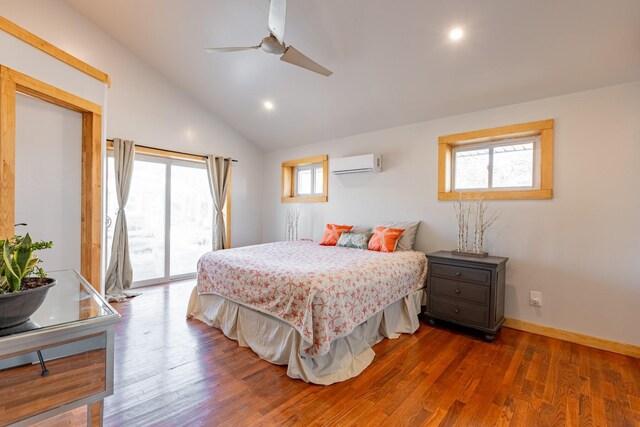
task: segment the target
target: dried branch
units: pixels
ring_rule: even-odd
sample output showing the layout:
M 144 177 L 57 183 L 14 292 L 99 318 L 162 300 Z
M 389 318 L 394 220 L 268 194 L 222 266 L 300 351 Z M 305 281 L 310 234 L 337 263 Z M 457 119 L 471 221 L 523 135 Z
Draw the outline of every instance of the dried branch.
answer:
M 500 214 L 494 211 L 489 217 L 485 219 L 488 207 L 483 199 L 481 197 L 476 203 L 476 216 L 474 230 L 474 242 L 473 249 L 475 253 L 483 253 L 483 243 L 484 233 L 500 216 Z

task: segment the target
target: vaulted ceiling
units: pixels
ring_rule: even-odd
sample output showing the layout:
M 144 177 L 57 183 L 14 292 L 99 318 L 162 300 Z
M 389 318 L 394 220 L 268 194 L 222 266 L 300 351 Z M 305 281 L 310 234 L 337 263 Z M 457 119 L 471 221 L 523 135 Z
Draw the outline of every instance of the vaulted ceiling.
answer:
M 327 78 L 283 62 L 261 51 L 209 54 L 204 51 L 205 46 L 254 46 L 267 34 L 268 0 L 65 0 L 246 137 L 268 151 L 442 117 L 640 79 L 640 0 L 458 0 L 454 1 L 428 0 L 288 0 L 285 41 L 335 72 Z M 465 28 L 465 37 L 455 44 L 448 39 L 448 31 L 455 25 Z M 267 112 L 261 103 L 270 99 L 276 107 Z

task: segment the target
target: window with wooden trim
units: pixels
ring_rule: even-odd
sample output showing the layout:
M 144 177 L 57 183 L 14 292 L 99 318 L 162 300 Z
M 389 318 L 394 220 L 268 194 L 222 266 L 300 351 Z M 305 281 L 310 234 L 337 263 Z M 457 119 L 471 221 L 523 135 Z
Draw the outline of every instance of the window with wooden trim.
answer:
M 439 138 L 438 195 L 439 200 L 473 199 L 477 198 L 492 199 L 552 199 L 553 161 L 553 119 L 544 121 L 527 123 L 444 136 Z
M 326 202 L 328 199 L 328 155 L 322 155 L 310 157 L 282 162 L 282 183 L 281 202 Z

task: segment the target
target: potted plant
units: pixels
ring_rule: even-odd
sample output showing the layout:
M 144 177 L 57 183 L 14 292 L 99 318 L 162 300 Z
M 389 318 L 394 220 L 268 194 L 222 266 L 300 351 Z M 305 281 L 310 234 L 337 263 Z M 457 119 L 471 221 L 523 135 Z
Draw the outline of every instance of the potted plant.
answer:
M 15 326 L 27 321 L 32 314 L 38 309 L 44 300 L 50 288 L 55 285 L 56 279 L 48 278 L 39 264 L 42 260 L 34 255 L 34 251 L 53 247 L 51 242 L 32 242 L 31 237 L 27 233 L 24 237 L 17 235 L 10 239 L 0 241 L 0 329 Z

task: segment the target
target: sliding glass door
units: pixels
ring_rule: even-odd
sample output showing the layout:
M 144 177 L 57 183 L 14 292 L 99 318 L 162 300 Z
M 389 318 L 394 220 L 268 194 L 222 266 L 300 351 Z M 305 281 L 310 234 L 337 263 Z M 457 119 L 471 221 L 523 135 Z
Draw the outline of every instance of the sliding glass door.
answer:
M 142 286 L 191 277 L 195 274 L 197 262 L 201 255 L 212 249 L 213 206 L 211 198 L 205 165 L 201 163 L 149 156 L 136 154 L 129 197 L 126 209 L 128 226 L 130 256 L 133 269 L 134 286 Z M 107 242 L 107 262 L 109 258 L 117 210 L 113 157 L 108 156 Z
M 205 167 L 197 168 L 187 162 L 180 164 L 171 164 L 170 242 L 171 242 L 169 254 L 171 275 L 176 276 L 180 275 L 191 274 L 195 272 L 195 264 L 202 254 L 212 250 L 213 212 L 213 205 Z

